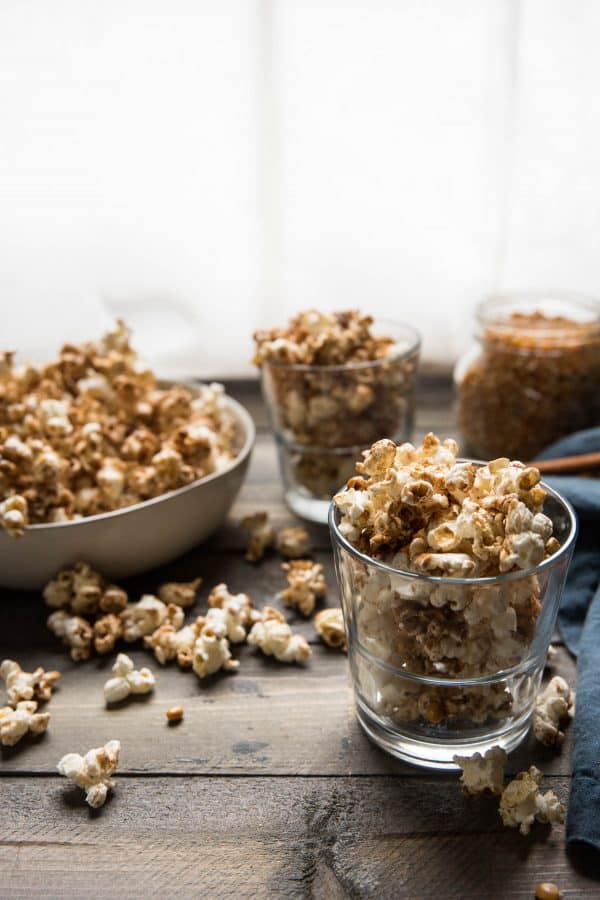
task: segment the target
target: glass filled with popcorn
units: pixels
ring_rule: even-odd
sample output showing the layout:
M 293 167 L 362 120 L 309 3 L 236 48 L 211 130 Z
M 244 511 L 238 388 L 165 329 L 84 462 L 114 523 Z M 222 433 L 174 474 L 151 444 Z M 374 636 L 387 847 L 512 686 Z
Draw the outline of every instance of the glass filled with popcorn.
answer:
M 574 511 L 562 497 L 541 483 L 537 469 L 503 458 L 486 463 L 457 459 L 457 443 L 427 435 L 421 447 L 381 440 L 365 453 L 355 475 L 331 503 L 329 519 L 346 628 L 358 719 L 369 736 L 389 753 L 415 764 L 440 769 L 456 769 L 454 757 L 483 753 L 496 745 L 509 752 L 523 739 L 529 729 L 576 535 Z
M 296 514 L 312 521 L 326 523 L 330 498 L 353 472 L 355 463 L 364 449 L 380 438 L 407 439 L 411 435 L 414 412 L 414 393 L 420 345 L 419 333 L 407 325 L 383 322 L 373 327 L 373 319 L 356 311 L 326 313 L 310 310 L 295 316 L 286 327 L 255 332 L 256 352 L 254 361 L 261 371 L 263 393 L 277 444 L 287 503 Z

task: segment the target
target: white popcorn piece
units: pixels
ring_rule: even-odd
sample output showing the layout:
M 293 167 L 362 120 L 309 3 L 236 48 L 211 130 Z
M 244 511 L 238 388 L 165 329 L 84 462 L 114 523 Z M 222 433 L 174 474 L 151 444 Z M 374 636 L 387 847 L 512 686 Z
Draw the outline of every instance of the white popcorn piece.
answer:
M 46 672 L 43 668 L 39 667 L 33 672 L 25 672 L 15 660 L 5 659 L 0 664 L 0 677 L 5 681 L 7 697 L 10 704 L 15 706 L 21 701 L 34 699 L 40 701 L 49 701 L 54 686 L 61 676 L 60 672 L 54 670 Z
M 528 835 L 535 820 L 548 824 L 560 823 L 564 822 L 564 807 L 554 791 L 548 791 L 543 795 L 538 788 L 544 775 L 532 765 L 528 771 L 519 773 L 504 789 L 501 796 L 499 810 L 504 825 L 509 827 L 518 828 L 523 835 Z
M 256 646 L 266 655 L 272 655 L 279 661 L 289 663 L 303 663 L 307 661 L 311 654 L 310 646 L 302 635 L 294 634 L 281 613 L 272 607 L 264 607 L 261 614 L 261 619 L 253 625 L 246 642 L 252 646 Z
M 503 790 L 504 774 L 507 758 L 505 751 L 498 746 L 494 746 L 485 752 L 483 756 L 478 752 L 469 757 L 454 756 L 454 762 L 461 768 L 462 772 L 460 780 L 463 786 L 463 791 L 470 795 L 501 795 Z
M 246 551 L 246 559 L 251 562 L 256 562 L 262 559 L 267 549 L 275 543 L 275 532 L 268 520 L 268 513 L 263 511 L 244 517 L 240 522 L 240 526 L 248 533 L 248 541 Z
M 169 623 L 162 625 L 150 635 L 144 637 L 144 644 L 153 650 L 156 658 L 161 665 L 175 659 L 181 668 L 188 668 L 192 665 L 194 645 L 200 634 L 201 629 L 206 623 L 206 618 L 200 615 L 195 622 L 184 626 L 179 630 Z
M 12 536 L 19 537 L 23 535 L 28 522 L 27 500 L 19 494 L 13 494 L 0 502 L 0 525 Z
M 536 698 L 533 720 L 533 729 L 536 739 L 546 746 L 551 747 L 560 747 L 564 740 L 565 735 L 559 726 L 574 716 L 575 694 L 570 688 L 567 682 L 561 676 L 554 676 Z
M 254 610 L 252 601 L 247 594 L 231 594 L 226 584 L 222 583 L 213 588 L 208 598 L 209 609 L 206 616 L 207 621 L 215 631 L 222 631 L 231 643 L 242 643 L 246 638 L 246 628 L 259 618 L 259 614 Z
M 172 624 L 177 630 L 182 626 L 184 619 L 183 609 L 175 604 L 166 604 L 153 595 L 146 594 L 136 603 L 129 603 L 120 614 L 123 625 L 123 636 L 126 642 L 133 642 L 153 633 L 158 627 L 166 623 Z
M 0 708 L 0 743 L 4 746 L 15 746 L 27 733 L 38 734 L 46 731 L 50 720 L 50 713 L 36 713 L 38 702 L 31 700 L 25 700 L 17 703 L 14 709 L 10 706 Z
M 57 637 L 61 639 L 64 645 L 70 648 L 70 656 L 75 661 L 84 661 L 90 657 L 93 637 L 93 629 L 86 620 L 78 616 L 71 616 L 63 610 L 57 610 L 48 617 L 47 623 L 48 627 Z
M 203 581 L 202 577 L 198 577 L 189 582 L 167 582 L 160 586 L 158 590 L 158 596 L 161 601 L 166 604 L 174 604 L 184 608 L 192 606 L 195 601 L 196 595 Z
M 144 667 L 139 670 L 135 670 L 133 661 L 125 654 L 119 653 L 113 667 L 114 677 L 108 680 L 104 686 L 104 696 L 107 704 L 119 702 L 131 695 L 145 694 L 150 692 L 154 689 L 156 681 L 153 672 L 148 668 Z
M 209 624 L 205 624 L 201 629 L 193 648 L 192 665 L 193 670 L 198 677 L 202 679 L 211 675 L 222 669 L 233 671 L 239 667 L 239 661 L 232 658 L 228 639 L 215 631 Z
M 295 559 L 305 557 L 310 554 L 310 539 L 307 530 L 302 526 L 292 526 L 281 529 L 277 536 L 276 543 L 276 550 L 284 557 L 290 559 Z
M 333 648 L 337 648 L 345 652 L 347 651 L 347 641 L 343 615 L 341 608 L 327 608 L 318 612 L 315 616 L 313 622 L 316 631 L 319 636 L 326 645 Z
M 327 590 L 322 564 L 313 562 L 312 560 L 300 559 L 281 564 L 282 569 L 286 574 L 289 586 L 282 592 L 282 599 L 285 605 L 296 608 L 303 615 L 308 617 L 313 613 L 317 599 L 325 594 Z
M 92 749 L 83 756 L 76 753 L 69 753 L 62 757 L 57 766 L 58 772 L 72 781 L 78 786 L 85 790 L 85 797 L 87 804 L 94 808 L 100 808 L 105 802 L 109 788 L 115 787 L 111 777 L 117 768 L 121 746 L 119 740 L 111 740 L 105 746 Z

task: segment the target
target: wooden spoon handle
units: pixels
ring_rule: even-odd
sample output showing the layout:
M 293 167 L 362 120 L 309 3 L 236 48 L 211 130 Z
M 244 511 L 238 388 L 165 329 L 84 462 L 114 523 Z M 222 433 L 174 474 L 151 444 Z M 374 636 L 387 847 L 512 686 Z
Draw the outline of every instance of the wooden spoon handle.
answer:
M 600 451 L 596 451 L 589 453 L 531 462 L 529 465 L 535 466 L 543 474 L 559 474 L 583 472 L 589 470 L 600 468 Z

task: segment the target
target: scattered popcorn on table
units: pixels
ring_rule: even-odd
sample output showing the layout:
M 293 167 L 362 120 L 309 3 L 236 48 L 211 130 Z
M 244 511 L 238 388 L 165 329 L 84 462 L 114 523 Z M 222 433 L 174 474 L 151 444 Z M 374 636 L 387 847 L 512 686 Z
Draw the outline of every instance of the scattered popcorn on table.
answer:
M 543 823 L 562 823 L 564 819 L 564 808 L 555 792 L 551 790 L 543 794 L 539 790 L 543 775 L 534 765 L 528 771 L 519 773 L 504 789 L 501 796 L 499 810 L 504 825 L 510 827 L 519 827 L 521 834 L 528 835 L 535 820 Z
M 0 665 L 0 676 L 5 682 L 8 702 L 14 706 L 21 701 L 34 699 L 38 701 L 46 701 L 50 699 L 53 688 L 62 675 L 59 671 L 45 671 L 41 666 L 31 673 L 24 671 L 16 661 L 9 659 L 4 659 Z
M 231 671 L 239 668 L 239 661 L 232 659 L 228 639 L 207 623 L 201 629 L 193 648 L 192 665 L 193 670 L 200 679 L 213 674 L 222 669 Z
M 117 768 L 121 746 L 119 740 L 111 740 L 105 746 L 92 749 L 83 756 L 76 753 L 69 753 L 62 757 L 57 766 L 59 774 L 67 777 L 85 791 L 86 802 L 93 808 L 101 807 L 105 802 L 109 788 L 115 787 L 111 777 Z
M 471 795 L 501 795 L 503 790 L 504 774 L 507 758 L 505 751 L 497 745 L 487 750 L 483 756 L 478 752 L 469 757 L 454 756 L 454 762 L 462 769 L 461 780 L 464 793 Z
M 171 624 L 162 625 L 150 635 L 144 637 L 144 644 L 152 650 L 159 663 L 164 664 L 175 659 L 181 668 L 188 668 L 192 666 L 194 645 L 200 634 L 201 629 L 206 623 L 206 617 L 200 616 L 192 623 L 185 625 L 178 630 Z
M 176 629 L 180 628 L 184 620 L 184 613 L 181 607 L 174 604 L 166 604 L 153 595 L 145 594 L 138 602 L 129 604 L 121 613 L 121 618 L 123 626 L 123 636 L 126 642 L 134 642 L 152 633 L 160 626 L 167 623 L 173 625 Z
M 10 706 L 0 708 L 0 743 L 4 746 L 15 746 L 27 733 L 38 734 L 46 731 L 50 720 L 50 713 L 36 713 L 38 703 L 32 700 L 25 700 L 17 703 L 14 709 Z
M 275 532 L 268 520 L 268 513 L 263 511 L 244 517 L 240 522 L 240 526 L 248 533 L 248 541 L 246 551 L 246 559 L 251 562 L 256 562 L 263 558 L 266 550 L 274 544 L 275 540 Z
M 208 622 L 213 628 L 218 623 L 222 623 L 225 628 L 227 639 L 233 643 L 243 642 L 246 638 L 246 629 L 259 618 L 259 614 L 253 607 L 252 601 L 247 594 L 238 594 L 234 595 L 230 593 L 226 584 L 222 583 L 213 588 L 208 598 L 209 609 L 206 616 Z
M 333 648 L 338 648 L 345 652 L 347 651 L 347 643 L 343 615 L 341 608 L 327 608 L 318 612 L 315 616 L 313 622 L 316 632 L 326 645 Z
M 306 559 L 299 559 L 282 564 L 282 569 L 286 574 L 289 585 L 282 593 L 282 599 L 285 605 L 296 608 L 303 615 L 307 617 L 313 613 L 317 598 L 325 595 L 327 588 L 323 572 L 323 565 Z
M 383 440 L 373 444 L 356 467 L 358 473 L 334 499 L 339 511 L 339 532 L 359 551 L 398 570 L 446 577 L 446 583 L 419 582 L 369 566 L 354 558 L 344 563 L 357 600 L 356 623 L 358 638 L 374 656 L 415 674 L 449 678 L 476 677 L 510 668 L 523 660 L 534 636 L 541 607 L 542 586 L 535 574 L 496 583 L 451 583 L 452 577 L 479 578 L 514 572 L 538 565 L 558 549 L 551 520 L 541 512 L 545 496 L 538 469 L 502 458 L 481 466 L 457 460 L 457 443 L 428 434 L 420 447 Z M 435 725 L 459 718 L 479 724 L 490 718 L 501 719 L 511 715 L 514 699 L 507 682 L 460 689 L 413 685 L 362 659 L 360 677 L 377 713 L 402 723 L 423 717 Z
M 568 683 L 560 676 L 554 676 L 536 698 L 533 721 L 533 729 L 536 739 L 546 746 L 551 747 L 558 747 L 562 745 L 565 735 L 559 726 L 573 717 L 574 713 L 575 694 L 569 687 Z
M 93 637 L 93 629 L 86 620 L 78 616 L 72 616 L 63 610 L 57 610 L 48 617 L 47 623 L 48 627 L 70 650 L 70 656 L 75 662 L 86 660 L 90 657 Z
M 101 617 L 94 622 L 93 627 L 93 644 L 97 653 L 101 655 L 111 652 L 113 650 L 116 643 L 123 635 L 123 624 L 119 615 L 111 613 Z
M 160 389 L 153 373 L 139 360 L 129 341 L 131 335 L 121 320 L 116 327 L 97 342 L 63 346 L 57 360 L 43 366 L 14 366 L 13 354 L 3 354 L 0 417 L 0 526 L 16 537 L 30 524 L 69 521 L 130 506 L 180 487 L 226 467 L 236 457 L 236 422 L 223 398 L 222 385 L 201 385 L 193 391 L 181 386 Z M 72 608 L 71 612 L 82 613 L 85 608 Z M 104 607 L 103 612 L 117 612 L 114 608 Z
M 119 653 L 112 669 L 115 675 L 104 684 L 104 696 L 107 704 L 119 702 L 132 694 L 145 694 L 153 691 L 156 681 L 151 669 L 144 667 L 136 671 L 133 661 L 125 654 Z
M 51 608 L 68 610 L 75 615 L 93 615 L 99 612 L 117 613 L 124 609 L 128 601 L 127 593 L 116 585 L 108 584 L 105 579 L 85 562 L 79 562 L 73 568 L 63 570 L 44 587 L 43 594 L 46 604 Z
M 261 618 L 252 627 L 247 639 L 247 643 L 252 646 L 256 646 L 266 655 L 272 655 L 281 662 L 292 663 L 296 662 L 301 663 L 305 662 L 311 654 L 311 649 L 303 635 L 294 634 L 281 613 L 272 607 L 264 607 L 261 613 Z
M 174 604 L 183 608 L 187 608 L 193 605 L 195 601 L 196 595 L 203 581 L 202 577 L 198 577 L 189 582 L 169 582 L 162 584 L 159 588 L 157 593 L 160 600 L 166 604 Z
M 295 559 L 305 557 L 310 554 L 310 539 L 307 531 L 302 525 L 285 527 L 278 533 L 276 541 L 276 550 L 284 557 L 290 559 Z

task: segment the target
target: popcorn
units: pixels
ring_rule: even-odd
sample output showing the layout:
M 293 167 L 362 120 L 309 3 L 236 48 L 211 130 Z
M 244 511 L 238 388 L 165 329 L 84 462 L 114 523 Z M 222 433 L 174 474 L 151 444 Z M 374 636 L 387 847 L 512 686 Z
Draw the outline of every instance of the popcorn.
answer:
M 92 749 L 83 756 L 76 753 L 70 753 L 62 757 L 57 766 L 58 772 L 71 780 L 77 785 L 85 790 L 85 800 L 93 808 L 101 807 L 105 802 L 109 788 L 115 787 L 111 777 L 117 768 L 121 746 L 119 740 L 111 740 L 105 746 Z
M 401 434 L 406 430 L 410 415 L 418 353 L 418 347 L 398 344 L 390 337 L 372 335 L 373 319 L 354 310 L 328 314 L 313 310 L 300 312 L 286 327 L 258 331 L 253 335 L 256 345 L 255 364 L 263 370 L 264 384 L 279 428 L 294 451 L 291 458 L 296 482 L 316 497 L 329 498 L 352 472 L 357 446 L 367 446 L 383 435 Z M 348 448 L 348 454 L 340 453 L 340 448 Z
M 107 704 L 119 702 L 132 694 L 145 694 L 151 692 L 155 686 L 155 677 L 150 669 L 145 667 L 139 670 L 135 670 L 133 661 L 125 654 L 119 653 L 111 670 L 116 674 L 104 684 L 104 696 Z
M 308 533 L 303 526 L 291 526 L 281 530 L 277 536 L 276 545 L 277 551 L 283 556 L 290 559 L 305 557 L 310 553 L 310 541 Z
M 38 734 L 46 731 L 50 720 L 50 713 L 36 713 L 38 703 L 30 699 L 17 702 L 14 709 L 10 706 L 0 708 L 0 744 L 4 746 L 15 746 L 27 733 Z
M 282 564 L 282 569 L 286 574 L 289 585 L 282 593 L 282 598 L 285 605 L 297 608 L 302 615 L 309 617 L 314 610 L 317 598 L 324 595 L 328 591 L 323 572 L 323 565 L 309 560 L 293 560 Z
M 96 620 L 93 625 L 93 642 L 96 652 L 101 655 L 108 653 L 112 651 L 116 643 L 123 635 L 123 624 L 121 618 L 112 612 Z
M 158 590 L 158 596 L 161 601 L 166 604 L 175 604 L 183 608 L 187 608 L 193 605 L 198 590 L 202 584 L 203 579 L 198 577 L 189 582 L 167 582 L 160 586 Z
M 347 651 L 347 642 L 342 611 L 341 608 L 327 608 L 318 612 L 314 618 L 313 622 L 316 632 L 326 645 L 333 648 L 338 648 L 345 652 Z
M 504 773 L 507 757 L 505 751 L 498 746 L 494 746 L 483 754 L 476 753 L 469 757 L 454 756 L 454 762 L 462 769 L 461 780 L 464 793 L 471 795 L 501 795 L 503 790 Z
M 177 629 L 183 624 L 184 614 L 182 608 L 173 604 L 166 604 L 153 595 L 146 594 L 136 603 L 129 604 L 120 614 L 123 627 L 123 636 L 126 642 L 133 642 L 152 633 L 161 625 L 167 623 L 171 624 Z
M 78 616 L 71 616 L 63 610 L 58 610 L 49 616 L 47 623 L 48 627 L 57 637 L 61 639 L 64 645 L 70 647 L 70 656 L 75 661 L 82 661 L 90 658 L 93 635 L 93 630 L 89 623 L 84 619 Z
M 275 543 L 275 532 L 268 520 L 268 513 L 263 511 L 244 517 L 240 522 L 240 526 L 248 533 L 248 542 L 246 552 L 246 559 L 251 562 L 258 562 L 264 555 L 266 550 Z
M 252 600 L 245 594 L 232 595 L 229 591 L 226 584 L 222 583 L 213 588 L 208 598 L 209 609 L 207 615 L 207 622 L 216 630 L 220 625 L 228 639 L 233 643 L 243 642 L 246 638 L 246 628 L 258 619 L 259 615 L 253 608 Z
M 565 734 L 559 727 L 561 723 L 569 720 L 574 714 L 575 693 L 571 691 L 566 681 L 561 676 L 554 676 L 536 699 L 533 721 L 533 729 L 536 739 L 546 746 L 551 747 L 558 747 L 563 743 Z
M 172 625 L 168 623 L 161 626 L 150 635 L 144 637 L 144 644 L 153 650 L 156 658 L 159 663 L 163 664 L 176 658 L 178 664 L 182 669 L 191 667 L 193 659 L 193 648 L 202 628 L 206 623 L 206 617 L 200 616 L 192 623 L 184 626 L 178 630 Z
M 266 655 L 273 655 L 278 661 L 291 663 L 295 662 L 302 663 L 306 661 L 311 654 L 311 649 L 304 637 L 298 634 L 293 634 L 289 626 L 280 612 L 272 607 L 263 607 L 260 620 L 253 625 L 246 642 L 252 646 L 257 646 Z
M 223 397 L 221 385 L 204 385 L 194 392 L 183 387 L 159 388 L 153 373 L 140 363 L 129 342 L 129 332 L 120 321 L 112 335 L 121 335 L 115 344 L 110 334 L 94 344 L 64 345 L 57 360 L 39 368 L 31 366 L 15 369 L 11 354 L 4 354 L 0 410 L 0 526 L 16 537 L 30 524 L 67 521 L 126 507 L 182 486 L 226 467 L 237 454 L 236 423 Z M 103 612 L 117 612 L 115 608 L 104 607 Z M 77 614 L 88 610 L 72 609 Z
M 0 665 L 0 677 L 5 681 L 7 697 L 10 704 L 15 706 L 21 701 L 27 701 L 32 699 L 46 701 L 50 699 L 53 688 L 62 675 L 57 671 L 45 671 L 40 666 L 32 673 L 24 671 L 16 661 L 9 659 L 4 659 Z
M 193 648 L 192 667 L 197 676 L 202 679 L 217 672 L 222 668 L 229 671 L 237 669 L 240 661 L 232 659 L 227 638 L 217 632 L 207 623 L 202 628 Z
M 70 569 L 61 570 L 44 588 L 43 594 L 46 605 L 56 609 L 67 609 L 75 615 L 92 615 L 100 611 L 110 613 L 118 613 L 127 606 L 128 597 L 126 592 L 117 586 L 107 583 L 106 579 L 84 562 L 79 562 Z
M 564 822 L 564 808 L 555 792 L 551 790 L 543 794 L 539 790 L 539 785 L 543 777 L 542 773 L 532 765 L 527 772 L 521 772 L 505 787 L 500 800 L 500 814 L 504 825 L 510 827 L 519 827 L 520 833 L 524 835 L 528 835 L 535 820 L 548 824 L 560 823 Z
M 522 661 L 532 643 L 541 607 L 541 584 L 534 573 L 503 582 L 481 583 L 475 579 L 530 569 L 557 550 L 552 522 L 542 511 L 545 495 L 537 468 L 501 458 L 480 466 L 457 460 L 457 444 L 451 440 L 441 441 L 430 433 L 419 447 L 381 439 L 365 452 L 355 475 L 334 499 L 339 511 L 339 532 L 360 551 L 388 565 L 399 574 L 376 569 L 344 554 L 342 558 L 342 582 L 346 578 L 355 600 L 357 637 L 373 656 L 393 666 L 419 675 L 472 678 L 510 668 Z M 447 718 L 467 718 L 480 724 L 488 717 L 503 718 L 512 713 L 512 695 L 501 685 L 451 689 L 398 684 L 365 665 L 364 680 L 372 680 L 373 701 L 380 711 L 401 723 L 422 717 L 432 724 L 446 724 Z M 402 575 L 401 571 L 445 578 L 445 582 L 418 581 Z

